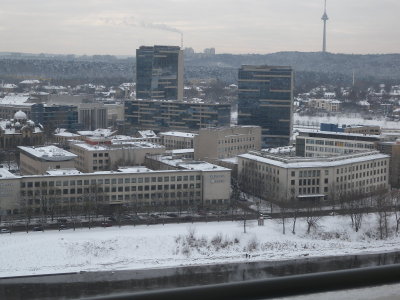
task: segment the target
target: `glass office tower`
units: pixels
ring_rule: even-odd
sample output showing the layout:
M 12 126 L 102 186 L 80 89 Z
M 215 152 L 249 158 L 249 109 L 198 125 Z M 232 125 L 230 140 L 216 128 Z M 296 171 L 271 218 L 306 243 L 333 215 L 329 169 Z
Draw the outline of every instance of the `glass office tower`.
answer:
M 275 66 L 257 66 L 243 65 L 239 70 L 238 79 L 238 125 L 259 125 L 262 129 L 262 144 L 263 148 L 285 146 L 289 144 L 292 130 L 293 108 L 293 71 L 291 67 Z
M 159 46 L 142 46 L 136 50 L 136 95 L 137 99 L 162 99 L 183 100 L 183 51 L 177 46 Z

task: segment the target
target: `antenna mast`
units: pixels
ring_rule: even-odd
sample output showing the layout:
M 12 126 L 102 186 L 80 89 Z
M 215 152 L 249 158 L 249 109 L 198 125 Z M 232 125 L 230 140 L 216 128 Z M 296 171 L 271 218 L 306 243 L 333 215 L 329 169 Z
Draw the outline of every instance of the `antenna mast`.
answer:
M 324 23 L 323 30 L 323 41 L 322 52 L 325 53 L 326 51 L 326 21 L 329 19 L 326 12 L 326 0 L 325 0 L 324 9 L 324 13 L 321 19 L 322 19 Z

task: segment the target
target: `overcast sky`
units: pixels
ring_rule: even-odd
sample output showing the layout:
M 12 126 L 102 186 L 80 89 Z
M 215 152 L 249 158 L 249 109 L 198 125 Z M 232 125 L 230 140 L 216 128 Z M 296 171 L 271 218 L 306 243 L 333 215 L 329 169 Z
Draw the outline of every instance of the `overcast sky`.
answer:
M 184 47 L 193 47 L 197 53 L 207 47 L 215 47 L 217 53 L 270 53 L 280 51 L 320 51 L 322 46 L 322 28 L 323 0 L 80 0 L 0 0 L 0 52 L 5 51 L 39 53 L 134 55 L 135 49 L 141 45 L 180 45 L 180 35 L 177 31 L 183 31 Z M 328 0 L 327 9 L 329 20 L 327 26 L 327 48 L 329 52 L 342 53 L 400 53 L 400 0 Z

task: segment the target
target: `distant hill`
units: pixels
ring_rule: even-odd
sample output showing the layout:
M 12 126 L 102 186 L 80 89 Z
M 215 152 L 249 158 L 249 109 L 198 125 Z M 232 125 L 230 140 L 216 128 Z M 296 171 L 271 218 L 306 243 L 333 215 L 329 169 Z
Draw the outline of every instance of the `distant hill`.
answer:
M 400 54 L 373 54 L 369 55 L 347 54 L 338 54 L 315 52 L 280 52 L 269 54 L 246 54 L 242 55 L 226 54 L 219 54 L 207 57 L 200 55 L 185 58 L 185 79 L 217 78 L 228 83 L 234 83 L 237 79 L 237 70 L 242 64 L 269 65 L 291 65 L 296 72 L 296 86 L 301 90 L 309 85 L 313 86 L 324 83 L 328 84 L 351 85 L 353 70 L 357 80 L 366 84 L 375 84 L 385 81 L 400 84 Z M 68 82 L 72 83 L 79 82 L 110 83 L 114 84 L 119 81 L 133 81 L 135 70 L 135 57 L 121 58 L 109 55 L 82 56 L 68 55 L 5 53 L 0 53 L 0 79 L 15 82 L 22 78 L 51 78 L 54 83 Z

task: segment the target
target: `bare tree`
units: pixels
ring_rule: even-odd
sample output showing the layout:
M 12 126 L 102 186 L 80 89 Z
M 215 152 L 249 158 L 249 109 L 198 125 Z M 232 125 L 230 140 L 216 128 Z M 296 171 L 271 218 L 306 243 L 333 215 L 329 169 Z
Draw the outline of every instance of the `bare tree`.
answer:
M 316 203 L 309 204 L 306 209 L 306 216 L 307 230 L 307 234 L 310 234 L 312 228 L 317 229 L 319 225 L 319 221 L 320 221 L 322 217 L 321 214 L 321 207 L 318 203 L 314 202 Z
M 378 214 L 378 227 L 381 239 L 387 238 L 389 235 L 388 220 L 391 214 L 390 199 L 389 193 L 383 193 L 379 195 L 378 195 L 376 199 L 376 206 Z
M 400 223 L 400 191 L 398 190 L 394 190 L 392 191 L 391 192 L 391 201 L 395 218 L 396 222 L 396 233 L 400 232 L 399 231 Z

